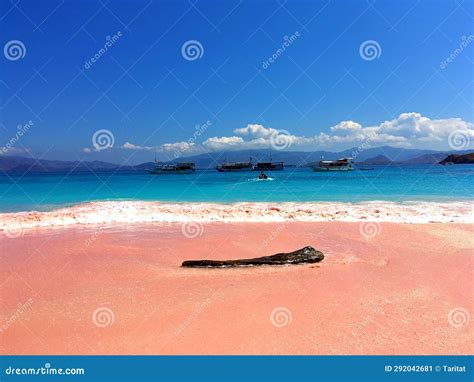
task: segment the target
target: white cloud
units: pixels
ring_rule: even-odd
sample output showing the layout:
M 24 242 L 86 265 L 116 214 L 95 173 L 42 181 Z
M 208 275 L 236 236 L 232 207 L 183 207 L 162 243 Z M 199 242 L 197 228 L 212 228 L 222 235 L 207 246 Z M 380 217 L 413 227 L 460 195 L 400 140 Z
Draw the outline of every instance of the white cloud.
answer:
M 248 127 L 235 129 L 234 128 L 233 133 L 241 136 L 245 136 L 249 135 L 252 136 L 256 138 L 270 138 L 273 134 L 278 134 L 278 130 L 270 128 L 267 128 L 262 125 L 258 124 L 250 124 L 246 126 Z
M 136 151 L 153 151 L 157 153 L 161 153 L 167 155 L 167 156 L 172 155 L 176 157 L 193 154 L 204 151 L 201 148 L 201 150 L 192 142 L 181 142 L 169 143 L 163 144 L 159 146 L 143 146 L 131 143 L 127 141 L 121 147 L 122 149 Z
M 164 144 L 159 146 L 143 146 L 131 143 L 127 141 L 120 147 L 127 150 L 144 150 L 148 151 L 153 150 L 157 152 L 164 152 L 185 151 L 191 151 L 194 146 L 194 143 L 183 142 L 169 143 Z
M 425 148 L 450 150 L 448 138 L 453 131 L 459 131 L 469 138 L 472 146 L 474 142 L 474 124 L 458 118 L 432 119 L 423 116 L 419 113 L 412 112 L 400 114 L 397 118 L 386 121 L 374 126 L 364 126 L 353 120 L 342 121 L 336 125 L 329 128 L 327 132 L 322 132 L 310 137 L 292 135 L 282 130 L 278 130 L 258 124 L 250 124 L 245 127 L 234 129 L 232 136 L 212 137 L 199 144 L 193 142 L 182 142 L 168 143 L 155 147 L 141 146 L 126 142 L 121 148 L 133 150 L 153 150 L 164 153 L 177 153 L 181 156 L 195 154 L 207 151 L 254 149 L 272 148 L 272 141 L 276 141 L 276 137 L 284 137 L 289 143 L 287 150 L 312 150 L 325 149 L 342 150 L 365 144 L 373 147 L 387 145 L 399 147 Z
M 338 124 L 330 128 L 331 131 L 336 133 L 340 132 L 345 133 L 352 133 L 356 131 L 359 131 L 364 128 L 360 125 L 360 124 L 353 121 L 343 121 Z
M 317 137 L 320 143 L 328 145 L 342 143 L 348 143 L 357 144 L 365 141 L 369 141 L 376 145 L 390 145 L 404 147 L 425 147 L 423 148 L 449 149 L 448 142 L 449 134 L 454 131 L 462 131 L 472 138 L 474 138 L 474 124 L 458 118 L 439 119 L 435 120 L 425 117 L 418 113 L 411 112 L 400 114 L 397 118 L 381 123 L 380 125 L 363 127 L 359 124 L 353 121 L 344 121 L 335 126 L 330 129 L 333 134 L 329 135 L 322 133 Z
M 0 147 L 0 155 L 10 155 L 27 154 L 31 152 L 31 149 L 27 148 L 22 148 L 10 147 L 6 145 L 7 146 L 4 146 Z
M 229 137 L 214 137 L 210 138 L 203 142 L 203 146 L 207 149 L 213 151 L 234 149 L 238 149 L 242 148 L 245 144 L 243 138 L 235 136 Z
M 146 146 L 141 146 L 133 144 L 127 141 L 121 146 L 123 149 L 132 150 L 149 150 L 153 148 Z
M 171 143 L 167 143 L 157 147 L 157 151 L 164 152 L 174 152 L 176 151 L 189 153 L 195 150 L 195 144 L 193 143 L 186 142 L 182 141 L 182 142 Z
M 203 142 L 203 147 L 211 151 L 228 150 L 255 149 L 272 148 L 275 142 L 281 138 L 289 143 L 288 147 L 294 143 L 299 144 L 307 143 L 308 138 L 295 136 L 290 134 L 286 131 L 282 130 L 278 130 L 271 128 L 267 128 L 262 125 L 256 124 L 250 124 L 243 128 L 234 129 L 233 133 L 241 136 L 221 137 L 212 137 Z

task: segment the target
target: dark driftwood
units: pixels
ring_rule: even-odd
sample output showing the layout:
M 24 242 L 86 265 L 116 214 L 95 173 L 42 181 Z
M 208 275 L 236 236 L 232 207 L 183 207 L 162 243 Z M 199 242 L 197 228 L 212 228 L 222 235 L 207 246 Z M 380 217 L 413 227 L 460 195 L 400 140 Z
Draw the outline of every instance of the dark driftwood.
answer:
M 308 246 L 301 249 L 288 253 L 280 253 L 270 256 L 266 256 L 257 258 L 233 260 L 225 260 L 221 261 L 217 260 L 198 260 L 184 261 L 182 264 L 183 267 L 235 267 L 240 266 L 263 265 L 283 265 L 290 264 L 313 263 L 319 262 L 323 260 L 324 256 L 322 252 L 315 250 L 312 246 Z

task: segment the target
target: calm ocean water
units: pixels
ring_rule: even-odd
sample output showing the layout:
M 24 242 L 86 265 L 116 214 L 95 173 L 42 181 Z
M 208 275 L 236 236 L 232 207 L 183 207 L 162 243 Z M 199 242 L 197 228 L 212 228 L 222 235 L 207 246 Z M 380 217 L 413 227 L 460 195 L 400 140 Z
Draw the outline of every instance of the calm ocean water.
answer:
M 201 171 L 187 175 L 150 175 L 146 173 L 114 173 L 36 174 L 22 176 L 0 175 L 0 212 L 34 210 L 43 211 L 88 201 L 107 200 L 152 200 L 174 202 L 217 202 L 224 203 L 244 201 L 267 202 L 285 201 L 292 202 L 324 201 L 357 202 L 377 200 L 397 201 L 465 201 L 474 199 L 474 165 L 456 165 L 452 166 L 426 165 L 416 166 L 404 166 L 374 167 L 374 171 L 359 171 L 335 173 L 317 173 L 307 169 L 288 168 L 283 171 L 268 173 L 272 180 L 256 181 L 257 172 L 241 173 L 219 173 L 215 170 Z

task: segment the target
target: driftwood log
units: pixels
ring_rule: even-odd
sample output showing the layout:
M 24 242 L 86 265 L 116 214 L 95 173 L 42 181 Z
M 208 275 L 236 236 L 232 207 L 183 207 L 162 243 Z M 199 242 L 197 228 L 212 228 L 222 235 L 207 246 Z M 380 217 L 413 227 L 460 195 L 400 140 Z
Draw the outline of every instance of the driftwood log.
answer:
M 291 264 L 314 263 L 322 261 L 324 257 L 323 253 L 314 249 L 312 246 L 307 246 L 303 248 L 289 253 L 279 253 L 274 255 L 248 259 L 228 260 L 196 260 L 184 261 L 182 264 L 183 267 L 232 267 L 245 266 L 268 265 L 284 265 Z

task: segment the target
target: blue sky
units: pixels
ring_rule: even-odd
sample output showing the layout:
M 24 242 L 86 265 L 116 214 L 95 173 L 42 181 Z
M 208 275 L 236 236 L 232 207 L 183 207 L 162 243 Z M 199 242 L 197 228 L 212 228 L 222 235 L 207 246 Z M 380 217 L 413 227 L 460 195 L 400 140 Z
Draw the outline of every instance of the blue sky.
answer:
M 1 116 L 0 135 L 3 154 L 32 155 L 50 159 L 93 159 L 135 163 L 152 159 L 155 151 L 162 159 L 214 150 L 274 147 L 275 139 L 284 138 L 286 150 L 344 149 L 362 144 L 451 149 L 454 131 L 463 142 L 462 149 L 472 147 L 473 123 L 474 1 L 179 1 L 3 1 L 0 5 L 3 54 L 1 58 Z M 182 47 L 191 44 L 190 56 Z M 19 47 L 20 55 L 15 57 L 15 43 Z M 194 44 L 198 54 L 192 57 Z

